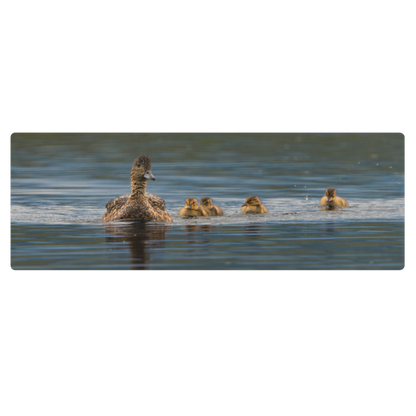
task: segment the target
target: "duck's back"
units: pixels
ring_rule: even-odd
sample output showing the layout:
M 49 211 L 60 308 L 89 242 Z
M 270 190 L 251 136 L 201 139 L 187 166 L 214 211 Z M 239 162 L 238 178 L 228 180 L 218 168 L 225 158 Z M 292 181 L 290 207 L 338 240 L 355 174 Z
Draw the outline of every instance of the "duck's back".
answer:
M 129 197 L 129 195 L 127 194 L 115 198 L 111 200 L 106 204 L 105 208 L 107 209 L 107 213 L 111 213 L 112 210 L 118 210 L 125 204 Z
M 106 222 L 125 219 L 133 219 L 147 221 L 151 221 L 172 222 L 172 219 L 168 212 L 152 206 L 149 202 L 147 198 L 135 199 L 128 197 L 124 204 L 116 203 L 111 205 L 111 211 L 104 214 L 103 219 Z
M 163 199 L 156 195 L 149 193 L 147 193 L 146 196 L 149 202 L 154 208 L 158 208 L 163 211 L 165 210 L 165 202 Z
M 105 207 L 107 211 L 107 212 L 104 213 L 103 217 L 103 221 L 106 222 L 113 221 L 118 212 L 120 212 L 122 208 L 125 204 L 129 198 L 129 195 L 122 195 L 111 200 L 107 203 Z
M 139 201 L 134 199 L 129 198 L 124 205 L 120 207 L 120 209 L 116 212 L 114 214 L 113 220 L 118 219 L 139 219 L 148 221 L 152 219 L 151 211 L 150 208 L 151 208 L 150 204 L 146 204 L 144 199 Z
M 105 205 L 107 211 L 103 216 L 103 220 L 107 222 L 117 220 L 115 219 L 135 218 L 144 217 L 144 219 L 149 216 L 147 204 L 136 204 L 130 201 L 129 200 L 130 195 L 122 195 L 111 200 Z M 151 215 L 166 218 L 171 216 L 165 211 L 165 201 L 156 195 L 148 193 L 146 195 L 147 201 L 156 212 L 151 211 Z M 125 207 L 127 201 L 129 201 L 129 207 Z M 164 219 L 162 221 L 170 221 Z

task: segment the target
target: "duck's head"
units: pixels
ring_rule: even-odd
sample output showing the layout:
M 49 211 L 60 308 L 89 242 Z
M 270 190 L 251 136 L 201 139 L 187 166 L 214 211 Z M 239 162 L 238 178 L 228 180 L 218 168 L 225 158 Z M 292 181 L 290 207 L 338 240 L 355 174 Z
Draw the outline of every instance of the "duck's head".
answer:
M 336 196 L 336 189 L 334 188 L 327 188 L 325 193 L 326 201 L 327 202 L 329 203 L 333 201 Z
M 188 209 L 197 210 L 199 208 L 197 200 L 194 198 L 188 198 L 187 200 L 186 198 L 185 208 Z
M 259 198 L 255 196 L 251 196 L 247 198 L 245 202 L 242 206 L 242 207 L 251 206 L 260 206 L 261 204 L 261 202 Z
M 132 166 L 131 175 L 130 173 L 131 178 L 137 181 L 146 181 L 150 179 L 154 181 L 157 179 L 152 175 L 151 166 L 151 162 L 150 158 L 146 155 L 142 155 L 136 158 Z
M 211 198 L 207 197 L 202 197 L 200 201 L 200 205 L 204 207 L 209 209 L 213 208 L 213 206 Z

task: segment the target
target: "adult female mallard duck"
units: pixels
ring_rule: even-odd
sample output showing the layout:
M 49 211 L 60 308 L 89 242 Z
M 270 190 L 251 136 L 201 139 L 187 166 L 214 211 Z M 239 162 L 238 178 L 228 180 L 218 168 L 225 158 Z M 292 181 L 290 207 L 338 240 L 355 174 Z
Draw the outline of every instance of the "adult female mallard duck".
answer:
M 335 207 L 333 206 L 344 207 L 349 207 L 349 206 L 346 200 L 340 197 L 336 196 L 336 192 L 337 192 L 335 188 L 327 188 L 324 197 L 322 197 L 320 201 L 320 205 L 325 205 Z
M 203 197 L 200 201 L 200 206 L 211 216 L 222 216 L 224 215 L 224 211 L 219 207 L 213 204 L 211 198 L 207 197 Z
M 130 175 L 131 183 L 131 194 L 120 196 L 109 201 L 106 205 L 107 212 L 103 216 L 103 222 L 109 222 L 124 219 L 137 219 L 147 221 L 172 222 L 172 218 L 165 209 L 165 203 L 163 199 L 153 194 L 146 194 L 147 180 L 155 180 L 151 170 L 151 159 L 146 155 L 140 155 L 133 163 Z
M 251 196 L 247 198 L 245 202 L 242 206 L 242 213 L 245 214 L 249 213 L 252 214 L 268 213 L 268 212 L 267 208 L 263 205 L 262 204 L 259 198 L 255 196 Z
M 198 201 L 194 198 L 187 198 L 186 201 L 185 206 L 179 211 L 178 215 L 181 216 L 209 216 L 209 213 L 203 208 L 198 205 Z

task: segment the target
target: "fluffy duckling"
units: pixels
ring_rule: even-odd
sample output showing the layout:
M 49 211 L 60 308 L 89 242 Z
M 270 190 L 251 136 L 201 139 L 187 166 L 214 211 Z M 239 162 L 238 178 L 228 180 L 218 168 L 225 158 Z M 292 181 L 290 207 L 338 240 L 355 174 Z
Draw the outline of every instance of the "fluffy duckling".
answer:
M 107 211 L 103 216 L 103 222 L 109 222 L 124 219 L 137 219 L 145 221 L 149 221 L 172 222 L 172 219 L 168 212 L 164 210 L 165 205 L 163 200 L 157 196 L 150 194 L 146 195 L 146 188 L 148 179 L 155 180 L 151 170 L 151 159 L 146 155 L 140 155 L 133 163 L 130 175 L 131 183 L 131 194 L 118 197 L 109 201 L 106 206 Z
M 224 211 L 219 207 L 213 204 L 211 198 L 207 197 L 201 198 L 200 205 L 210 216 L 222 216 L 224 215 Z
M 187 198 L 186 201 L 184 208 L 181 209 L 178 214 L 180 216 L 207 216 L 209 215 L 207 211 L 203 208 L 198 205 L 198 201 L 194 198 Z
M 268 213 L 268 211 L 264 205 L 263 206 L 259 198 L 255 196 L 251 196 L 247 198 L 245 202 L 242 206 L 242 212 L 243 214 L 252 213 L 252 214 L 257 213 Z
M 336 192 L 337 192 L 335 188 L 327 188 L 326 191 L 325 196 L 321 198 L 320 203 L 320 205 L 334 206 L 343 207 L 349 207 L 349 206 L 346 200 L 340 197 L 336 196 Z

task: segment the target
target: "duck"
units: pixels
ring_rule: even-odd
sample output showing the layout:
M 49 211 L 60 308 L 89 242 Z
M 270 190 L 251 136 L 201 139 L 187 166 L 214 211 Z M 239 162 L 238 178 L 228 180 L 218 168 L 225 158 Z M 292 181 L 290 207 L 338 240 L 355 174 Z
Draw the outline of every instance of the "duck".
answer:
M 224 211 L 219 207 L 213 204 L 211 198 L 207 197 L 203 197 L 200 201 L 200 206 L 211 216 L 222 216 L 224 215 Z
M 349 206 L 346 200 L 340 197 L 336 196 L 337 190 L 334 188 L 327 188 L 325 194 L 321 199 L 320 201 L 320 205 L 325 205 L 333 207 L 343 207 L 348 208 Z
M 198 205 L 198 203 L 197 199 L 193 198 L 187 198 L 185 202 L 185 206 L 179 211 L 178 215 L 181 216 L 209 216 L 209 213 L 203 208 Z
M 106 205 L 106 211 L 103 216 L 103 222 L 109 222 L 126 219 L 135 219 L 145 221 L 172 222 L 171 216 L 165 209 L 165 201 L 156 195 L 146 193 L 147 180 L 156 180 L 151 170 L 151 159 L 146 155 L 141 155 L 134 160 L 130 174 L 131 190 L 130 195 L 123 195 L 110 200 Z
M 267 208 L 263 205 L 262 204 L 260 200 L 257 196 L 251 196 L 247 198 L 245 202 L 242 206 L 242 213 L 245 214 L 249 213 L 253 214 L 262 213 L 268 213 L 268 212 Z

